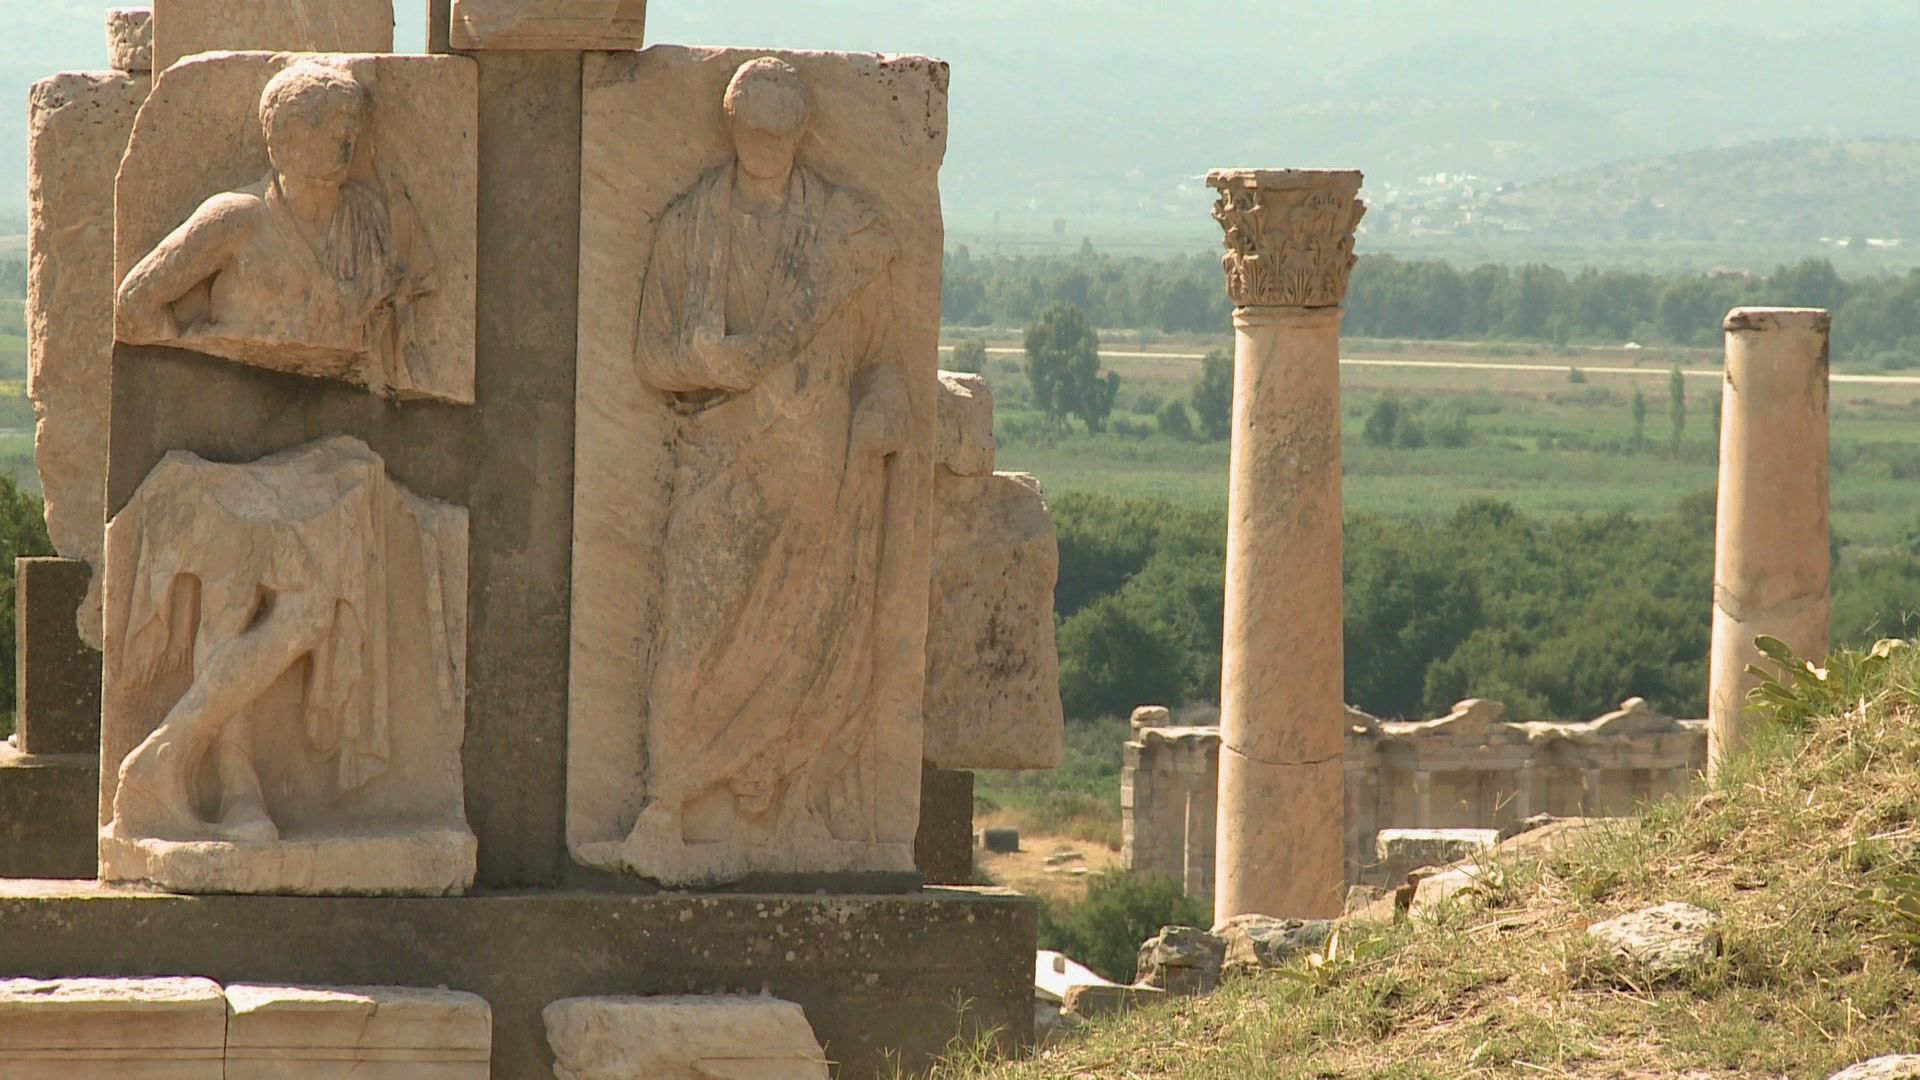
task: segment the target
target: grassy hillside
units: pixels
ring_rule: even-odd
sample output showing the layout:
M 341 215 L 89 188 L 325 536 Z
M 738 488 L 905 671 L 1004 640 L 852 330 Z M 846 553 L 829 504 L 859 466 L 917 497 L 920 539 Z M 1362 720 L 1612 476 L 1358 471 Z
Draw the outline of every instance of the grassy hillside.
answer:
M 1679 154 L 1593 168 L 1529 184 L 1490 200 L 1486 214 L 1538 231 L 1624 241 L 1714 241 L 1816 243 L 1822 238 L 1904 238 L 1907 244 L 1920 245 L 1920 139 L 1838 140 L 1784 139 Z
M 1348 951 L 1329 964 L 1235 981 L 1216 994 L 1096 1023 L 1089 1033 L 1027 1062 L 997 1063 L 964 1051 L 934 1075 L 940 1080 L 1032 1080 L 1086 1077 L 1258 1080 L 1299 1077 L 1826 1077 L 1846 1064 L 1920 1049 L 1920 666 L 1909 648 L 1878 670 L 1862 673 L 1858 656 L 1830 662 L 1832 688 L 1800 699 L 1818 718 L 1795 725 L 1774 719 L 1751 754 L 1710 790 L 1671 800 L 1551 853 L 1509 855 L 1484 867 L 1478 887 L 1432 917 L 1386 925 L 1355 923 L 1346 932 Z M 1721 916 L 1723 945 L 1717 960 L 1676 980 L 1657 982 L 1605 955 L 1584 931 L 1594 922 L 1669 900 L 1693 903 Z

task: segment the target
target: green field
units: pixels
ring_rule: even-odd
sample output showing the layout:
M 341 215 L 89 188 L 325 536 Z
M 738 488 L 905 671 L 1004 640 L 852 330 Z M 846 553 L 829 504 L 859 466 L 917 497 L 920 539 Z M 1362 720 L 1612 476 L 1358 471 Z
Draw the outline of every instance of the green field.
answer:
M 1712 407 L 1721 385 L 1713 376 L 1685 378 L 1686 422 L 1677 454 L 1670 443 L 1669 368 L 1711 373 L 1720 360 L 1711 350 L 1590 350 L 1506 345 L 1353 341 L 1343 351 L 1350 361 L 1502 364 L 1512 371 L 1350 365 L 1343 368 L 1345 500 L 1354 511 L 1437 519 L 1475 497 L 1497 498 L 1540 517 L 1616 511 L 1647 515 L 1671 514 L 1683 497 L 1712 490 L 1716 468 Z M 988 374 L 998 397 L 999 469 L 1035 473 L 1050 492 L 1090 491 L 1124 497 L 1161 497 L 1192 505 L 1220 504 L 1226 499 L 1227 444 L 1184 442 L 1147 432 L 1160 401 L 1186 397 L 1202 364 L 1180 356 L 1109 356 L 1104 363 L 1123 377 L 1113 426 L 1130 431 L 1054 433 L 1030 407 L 1019 356 L 995 353 Z M 1920 384 L 1835 384 L 1832 394 L 1834 532 L 1847 544 L 1882 548 L 1917 525 L 1914 481 L 1920 480 Z M 1438 422 L 1463 426 L 1466 445 L 1411 449 L 1374 447 L 1361 438 L 1365 417 L 1384 394 L 1394 394 L 1431 428 Z M 1102 344 L 1108 351 L 1198 353 L 1228 341 L 1138 341 L 1110 335 Z M 1632 399 L 1637 388 L 1647 401 L 1643 440 L 1635 449 Z M 1602 367 L 1636 368 L 1630 375 L 1594 372 Z M 1017 343 L 1002 338 L 992 345 L 1010 349 Z

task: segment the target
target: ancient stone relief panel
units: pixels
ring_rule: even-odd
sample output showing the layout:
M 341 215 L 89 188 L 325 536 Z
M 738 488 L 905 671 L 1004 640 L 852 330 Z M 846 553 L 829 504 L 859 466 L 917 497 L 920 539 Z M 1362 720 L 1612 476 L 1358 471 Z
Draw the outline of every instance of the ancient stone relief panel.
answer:
M 44 494 L 47 526 L 55 551 L 99 569 L 108 460 L 107 432 L 113 336 L 115 178 L 140 106 L 151 88 L 150 77 L 117 72 L 56 74 L 33 85 L 29 101 L 29 201 L 28 389 L 36 412 L 35 456 Z M 77 615 L 82 640 L 97 648 L 101 642 L 97 583 Z
M 926 763 L 942 768 L 1048 769 L 1058 767 L 1064 727 L 1053 611 L 1059 559 L 1056 531 L 1038 482 L 1029 475 L 994 472 L 993 395 L 983 375 L 941 372 L 940 426 L 935 485 L 936 519 L 924 702 Z
M 118 182 L 116 205 L 117 337 L 120 343 L 174 347 L 306 376 L 344 380 L 390 396 L 473 402 L 477 77 L 473 61 L 456 57 L 228 53 L 197 56 L 164 71 L 139 115 Z
M 180 891 L 336 893 L 455 892 L 473 879 L 474 839 L 465 822 L 461 755 L 465 710 L 467 514 L 464 509 L 417 497 L 390 479 L 380 458 L 354 437 L 337 436 L 248 464 L 217 464 L 177 450 L 157 466 L 107 529 L 101 867 L 106 880 L 146 880 Z
M 453 0 L 451 8 L 451 43 L 458 49 L 519 49 L 616 50 L 641 48 L 647 0 Z
M 579 997 L 552 1003 L 543 1012 L 549 1044 L 556 1058 L 555 1075 L 560 1080 L 827 1080 L 830 1074 L 827 1059 L 800 1005 L 769 997 L 729 996 Z
M 385 53 L 393 51 L 394 0 L 153 0 L 153 71 L 163 71 L 185 56 L 217 50 L 251 49 L 296 52 Z
M 580 862 L 675 883 L 714 882 L 764 872 L 909 871 L 917 814 L 931 520 L 942 224 L 936 177 L 945 149 L 946 65 L 922 58 L 660 48 L 586 57 L 580 345 L 569 759 L 569 841 Z

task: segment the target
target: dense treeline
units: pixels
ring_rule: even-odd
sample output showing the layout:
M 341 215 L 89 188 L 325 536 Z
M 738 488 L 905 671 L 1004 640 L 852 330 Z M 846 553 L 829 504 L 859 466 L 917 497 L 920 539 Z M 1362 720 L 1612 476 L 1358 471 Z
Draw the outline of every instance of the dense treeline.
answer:
M 1525 718 L 1588 719 L 1633 694 L 1674 715 L 1704 716 L 1713 551 L 1711 496 L 1689 497 L 1673 515 L 1652 520 L 1619 514 L 1533 521 L 1502 502 L 1471 502 L 1441 523 L 1352 514 L 1346 522 L 1345 599 L 1346 692 L 1349 702 L 1382 716 L 1433 716 L 1465 696 L 1495 698 Z M 1217 700 L 1220 671 L 1225 520 L 1222 512 L 1072 492 L 1052 501 L 1060 538 L 1061 572 L 1056 594 L 1063 697 L 1071 717 L 1123 714 L 1136 704 Z M 1920 542 L 1849 562 L 1836 572 L 1835 643 L 1920 631 Z
M 1920 269 L 1901 276 L 1841 277 L 1827 260 L 1808 260 L 1764 274 L 1585 270 L 1571 273 L 1546 265 L 1483 265 L 1463 271 L 1444 261 L 1368 256 L 1359 260 L 1350 287 L 1344 331 L 1351 336 L 1430 339 L 1520 339 L 1567 343 L 1711 345 L 1720 341 L 1723 316 L 1731 307 L 1762 304 L 1824 307 L 1836 312 L 1835 358 L 1857 366 L 1893 369 L 1920 366 Z M 954 326 L 1026 327 L 1054 302 L 1072 303 L 1097 327 L 1142 329 L 1171 333 L 1223 332 L 1230 321 L 1217 257 L 1202 255 L 1158 259 L 1109 257 L 1085 247 L 1078 257 L 976 257 L 960 246 L 947 256 L 943 317 Z

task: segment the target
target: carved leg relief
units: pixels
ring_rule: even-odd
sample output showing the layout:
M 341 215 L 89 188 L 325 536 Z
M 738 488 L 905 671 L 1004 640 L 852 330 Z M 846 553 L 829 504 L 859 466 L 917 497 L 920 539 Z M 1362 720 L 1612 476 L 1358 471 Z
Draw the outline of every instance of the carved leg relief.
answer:
M 108 528 L 105 746 L 132 747 L 112 768 L 100 862 L 107 880 L 146 880 L 182 891 L 337 893 L 461 891 L 473 879 L 475 840 L 465 821 L 460 755 L 464 724 L 465 511 L 411 495 L 391 482 L 380 459 L 355 438 L 335 437 L 246 465 L 220 465 L 177 451 L 155 469 Z

